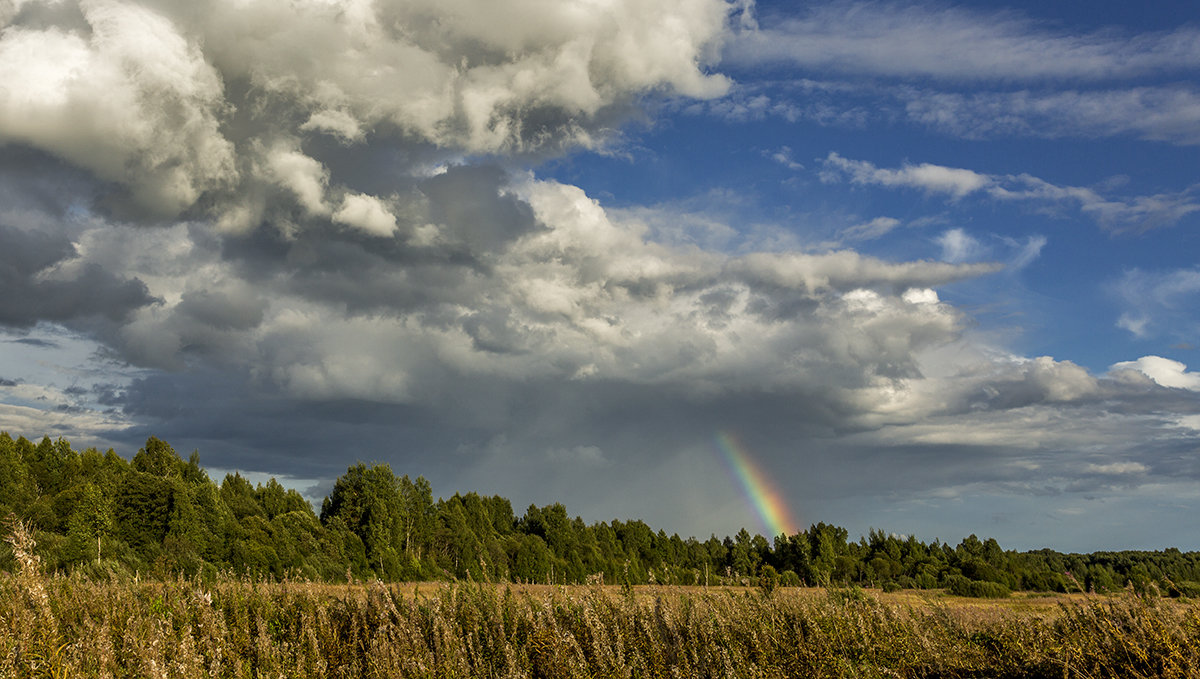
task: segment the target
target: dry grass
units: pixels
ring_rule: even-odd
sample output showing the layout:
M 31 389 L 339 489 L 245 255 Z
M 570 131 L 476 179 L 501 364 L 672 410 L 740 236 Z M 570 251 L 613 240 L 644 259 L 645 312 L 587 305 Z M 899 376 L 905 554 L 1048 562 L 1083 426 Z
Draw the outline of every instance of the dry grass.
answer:
M 1182 605 L 1155 599 L 1065 597 L 981 603 L 907 592 L 881 595 L 854 590 L 780 590 L 769 598 L 753 590 L 651 587 L 622 592 L 621 588 L 484 585 L 335 585 L 226 579 L 207 585 L 198 581 L 104 583 L 69 577 L 44 578 L 33 559 L 14 575 L 0 575 L 0 677 L 854 677 L 1200 677 L 1200 604 Z M 18 536 L 13 549 L 25 549 Z
M 842 595 L 815 591 L 785 592 L 768 599 L 756 592 L 643 590 L 631 596 L 597 588 L 517 588 L 490 585 L 402 586 L 336 586 L 227 580 L 208 586 L 189 581 L 116 584 L 57 577 L 40 583 L 46 598 L 41 600 L 24 574 L 0 580 L 0 676 L 15 677 L 1059 677 L 1200 677 L 1200 608 L 1132 598 L 1060 604 L 1058 608 L 1023 613 L 1001 605 L 976 606 L 926 600 L 916 605 L 889 603 L 887 597 Z

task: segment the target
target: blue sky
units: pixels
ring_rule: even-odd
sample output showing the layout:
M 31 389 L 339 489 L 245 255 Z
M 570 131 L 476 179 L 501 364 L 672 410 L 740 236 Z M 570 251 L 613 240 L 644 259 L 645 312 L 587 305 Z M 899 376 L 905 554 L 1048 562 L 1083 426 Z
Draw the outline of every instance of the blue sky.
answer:
M 820 521 L 956 541 L 973 532 L 1019 549 L 1200 548 L 1200 533 L 1188 518 L 1200 505 L 1200 85 L 1200 11 L 1191 3 L 730 3 L 702 0 L 641 3 L 313 0 L 298 3 L 152 0 L 0 0 L 0 428 L 34 438 L 46 434 L 129 454 L 154 434 L 216 469 L 275 476 L 317 498 L 348 465 L 363 459 L 429 478 L 438 494 L 472 490 L 509 496 L 517 507 L 560 501 L 589 521 L 636 517 L 681 535 L 727 534 L 762 524 L 721 463 L 715 437 L 730 432 L 777 482 L 800 525 Z

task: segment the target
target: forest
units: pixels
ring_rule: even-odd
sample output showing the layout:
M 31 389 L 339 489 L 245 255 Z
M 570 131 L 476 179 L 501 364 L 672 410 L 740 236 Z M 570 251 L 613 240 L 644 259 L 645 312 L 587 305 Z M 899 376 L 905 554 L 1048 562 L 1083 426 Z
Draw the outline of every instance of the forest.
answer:
M 741 529 L 735 536 L 700 538 L 669 535 L 638 520 L 586 523 L 561 505 L 531 506 L 518 516 L 507 498 L 466 493 L 435 501 L 428 480 L 395 474 L 388 465 L 357 463 L 340 476 L 317 512 L 298 492 L 271 480 L 257 485 L 235 473 L 216 483 L 200 465 L 198 452 L 184 459 L 167 443 L 151 436 L 129 461 L 111 450 L 74 450 L 66 439 L 33 441 L 0 431 L 0 515 L 31 528 L 41 560 L 50 571 L 108 578 L 186 576 L 212 580 L 223 574 L 309 581 L 380 580 L 386 582 L 434 580 L 558 584 L 757 584 L 761 575 L 786 586 L 819 585 L 878 587 L 885 590 L 942 588 L 964 596 L 1005 597 L 1010 591 L 1109 592 L 1125 589 L 1174 597 L 1200 597 L 1200 553 L 1175 549 L 1064 554 L 1049 549 L 1021 552 L 1003 549 L 995 540 L 968 536 L 956 545 L 873 530 L 855 540 L 842 528 L 820 522 L 792 535 L 766 537 Z M 15 571 L 14 554 L 0 549 L 0 571 Z

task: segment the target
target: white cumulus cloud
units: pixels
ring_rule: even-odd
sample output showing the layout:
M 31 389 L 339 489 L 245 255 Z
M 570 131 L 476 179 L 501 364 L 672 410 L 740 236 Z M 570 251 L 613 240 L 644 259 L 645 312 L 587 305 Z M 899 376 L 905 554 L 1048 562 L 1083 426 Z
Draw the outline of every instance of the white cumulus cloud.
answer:
M 359 229 L 369 234 L 381 237 L 390 237 L 397 231 L 396 217 L 389 210 L 384 203 L 375 197 L 363 194 L 349 194 L 344 197 L 341 207 L 332 216 L 334 221 Z
M 1162 386 L 1196 391 L 1200 391 L 1200 373 L 1191 372 L 1187 370 L 1186 364 L 1167 358 L 1152 355 L 1142 357 L 1136 360 L 1117 363 L 1110 367 L 1110 371 L 1130 370 L 1139 372 L 1149 377 Z

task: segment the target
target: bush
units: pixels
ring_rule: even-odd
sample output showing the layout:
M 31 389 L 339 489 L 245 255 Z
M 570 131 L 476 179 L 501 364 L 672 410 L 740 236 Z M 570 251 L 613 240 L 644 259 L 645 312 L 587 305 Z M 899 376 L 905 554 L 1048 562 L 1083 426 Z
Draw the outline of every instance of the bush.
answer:
M 780 577 L 775 568 L 769 564 L 762 566 L 758 579 L 758 585 L 763 594 L 768 597 L 772 596 L 775 590 L 780 585 Z
M 886 593 L 890 593 L 898 591 L 902 589 L 901 585 L 895 581 L 889 580 L 882 583 L 882 590 Z
M 937 588 L 937 579 L 931 573 L 923 572 L 917 576 L 915 581 L 918 589 L 933 589 Z
M 964 597 L 983 598 L 1007 598 L 1010 594 L 1010 590 L 1002 584 L 985 581 L 975 581 L 959 575 L 948 577 L 947 586 L 947 591 L 951 594 Z
M 1181 581 L 1179 582 L 1168 582 L 1166 589 L 1170 597 L 1175 598 L 1182 597 L 1191 599 L 1194 598 L 1200 598 L 1200 583 L 1192 581 Z
M 840 606 L 847 606 L 857 604 L 866 604 L 872 601 L 860 586 L 856 585 L 848 588 L 829 589 L 829 597 L 831 601 Z

